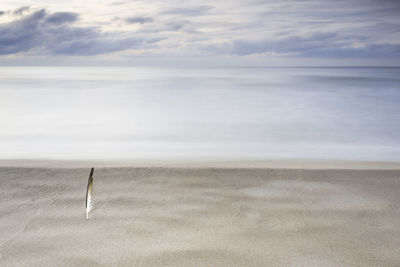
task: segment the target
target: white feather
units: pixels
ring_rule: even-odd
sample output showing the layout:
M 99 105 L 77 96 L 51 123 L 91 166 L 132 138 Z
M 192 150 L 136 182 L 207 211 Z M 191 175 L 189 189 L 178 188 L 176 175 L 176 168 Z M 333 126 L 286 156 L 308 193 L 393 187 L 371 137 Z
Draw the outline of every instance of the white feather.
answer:
M 87 188 L 86 197 L 86 218 L 89 219 L 89 213 L 94 207 L 93 196 L 92 198 L 93 190 L 93 178 L 94 168 L 92 168 L 89 176 Z
M 88 194 L 87 207 L 86 209 L 87 219 L 89 218 L 89 212 L 93 210 L 94 206 L 92 195 L 92 190 L 90 190 Z

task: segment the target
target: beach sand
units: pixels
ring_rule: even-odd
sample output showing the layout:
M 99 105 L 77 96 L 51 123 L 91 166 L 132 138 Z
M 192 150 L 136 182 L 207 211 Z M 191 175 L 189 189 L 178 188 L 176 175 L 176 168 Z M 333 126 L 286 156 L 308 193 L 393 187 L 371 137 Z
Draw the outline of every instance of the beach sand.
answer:
M 336 164 L 334 169 L 312 168 L 307 169 L 281 168 L 243 167 L 216 166 L 156 167 L 101 167 L 95 169 L 94 182 L 94 194 L 95 210 L 90 213 L 90 219 L 86 221 L 85 206 L 85 193 L 90 166 L 70 167 L 25 167 L 4 163 L 0 170 L 0 266 L 7 266 L 246 266 L 400 266 L 400 171 L 392 168 L 379 170 L 367 169 L 341 169 Z

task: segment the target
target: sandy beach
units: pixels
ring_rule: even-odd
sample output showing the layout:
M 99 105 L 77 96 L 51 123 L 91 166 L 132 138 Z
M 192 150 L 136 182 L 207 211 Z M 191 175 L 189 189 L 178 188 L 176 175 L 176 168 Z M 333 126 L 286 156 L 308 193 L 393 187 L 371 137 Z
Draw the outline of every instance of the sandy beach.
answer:
M 0 267 L 150 266 L 219 267 L 249 266 L 360 267 L 369 266 L 400 267 L 400 0 L 372 1 L 287 0 L 249 1 L 139 1 L 117 0 L 91 1 L 7 1 L 0 4 Z
M 0 266 L 228 266 L 400 266 L 400 170 L 390 169 L 353 169 L 238 168 L 197 166 L 185 167 L 101 167 L 95 169 L 94 188 L 95 209 L 86 221 L 85 208 L 85 191 L 90 168 L 58 167 L 25 167 L 8 166 L 3 162 L 0 172 L 1 210 L 0 217 Z

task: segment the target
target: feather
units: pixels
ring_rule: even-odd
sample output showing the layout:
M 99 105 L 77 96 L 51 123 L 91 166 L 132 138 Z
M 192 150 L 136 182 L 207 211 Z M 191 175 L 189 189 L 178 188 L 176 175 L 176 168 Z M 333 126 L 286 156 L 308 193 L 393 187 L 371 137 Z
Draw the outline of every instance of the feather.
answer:
M 89 218 L 89 213 L 93 208 L 94 206 L 92 194 L 93 192 L 93 178 L 94 168 L 92 168 L 89 176 L 87 188 L 86 197 L 86 216 L 88 220 Z

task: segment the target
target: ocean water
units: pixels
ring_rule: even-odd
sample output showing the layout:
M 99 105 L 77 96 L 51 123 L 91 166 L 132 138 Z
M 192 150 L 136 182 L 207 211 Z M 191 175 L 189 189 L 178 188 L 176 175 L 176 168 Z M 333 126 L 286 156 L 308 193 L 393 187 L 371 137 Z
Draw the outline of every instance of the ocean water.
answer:
M 113 67 L 0 67 L 0 158 L 108 159 L 167 159 L 182 158 L 249 159 L 288 158 L 374 160 L 400 160 L 400 68 L 175 68 Z

